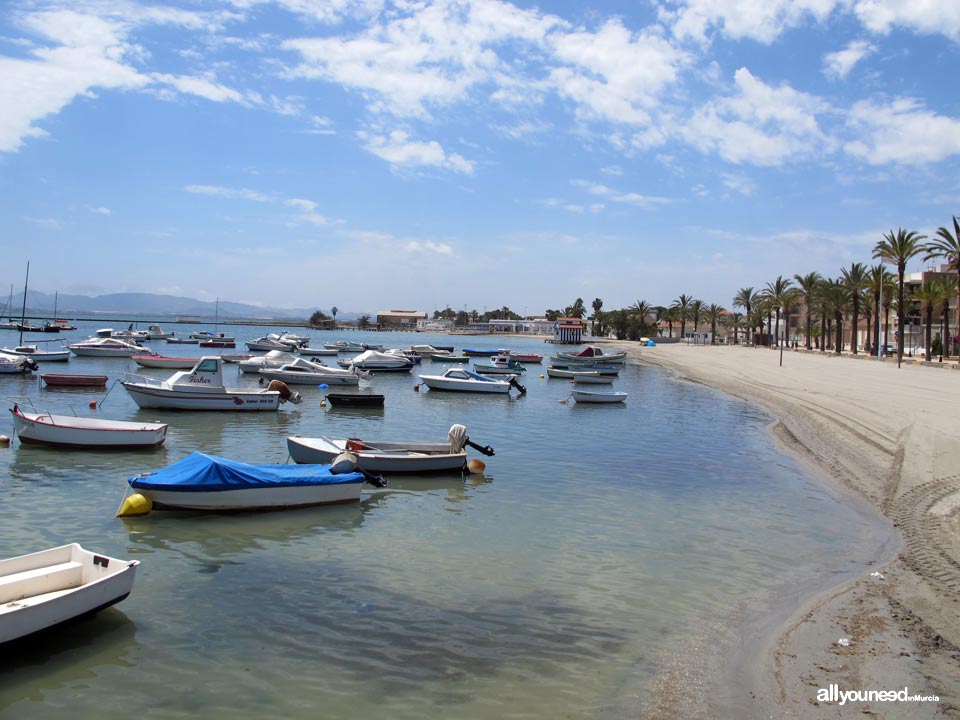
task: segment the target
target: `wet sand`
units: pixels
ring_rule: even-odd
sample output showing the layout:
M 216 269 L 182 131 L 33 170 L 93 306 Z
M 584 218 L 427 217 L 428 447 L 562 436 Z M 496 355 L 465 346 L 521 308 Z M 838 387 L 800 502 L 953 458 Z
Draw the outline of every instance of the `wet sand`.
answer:
M 638 361 L 668 368 L 680 380 L 698 382 L 767 408 L 777 419 L 770 427 L 776 439 L 812 473 L 845 493 L 852 515 L 866 513 L 888 527 L 887 540 L 851 557 L 852 579 L 811 579 L 810 588 L 799 588 L 763 621 L 745 619 L 735 638 L 727 627 L 716 632 L 710 642 L 724 643 L 731 654 L 713 658 L 711 675 L 700 682 L 699 698 L 682 713 L 686 717 L 841 718 L 870 716 L 884 718 L 960 717 L 960 369 L 905 364 L 900 370 L 895 362 L 787 351 L 780 367 L 778 351 L 765 348 L 691 346 L 678 344 L 639 348 L 636 343 L 610 343 L 603 346 L 628 348 Z M 923 696 L 938 695 L 940 702 L 822 702 L 817 692 L 833 684 L 841 690 L 904 690 Z M 654 701 L 644 713 L 650 717 L 679 717 L 676 705 Z M 665 672 L 667 677 L 684 663 L 679 657 Z

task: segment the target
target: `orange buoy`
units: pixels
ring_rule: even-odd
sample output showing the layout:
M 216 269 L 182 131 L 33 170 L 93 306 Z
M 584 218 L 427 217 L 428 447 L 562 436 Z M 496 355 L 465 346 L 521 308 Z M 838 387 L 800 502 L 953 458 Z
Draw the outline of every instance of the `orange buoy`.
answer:
M 92 409 L 96 409 L 97 407 L 97 401 L 93 400 L 92 399 L 89 403 L 89 407 Z

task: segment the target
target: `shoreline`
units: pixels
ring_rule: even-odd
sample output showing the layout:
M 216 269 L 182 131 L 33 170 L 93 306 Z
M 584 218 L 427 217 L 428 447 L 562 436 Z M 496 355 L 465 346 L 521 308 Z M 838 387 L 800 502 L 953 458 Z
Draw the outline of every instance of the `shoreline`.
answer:
M 843 718 L 866 713 L 882 718 L 960 717 L 960 494 L 960 415 L 951 407 L 960 396 L 960 376 L 885 363 L 849 362 L 844 358 L 788 351 L 780 368 L 777 353 L 763 347 L 664 345 L 648 348 L 621 341 L 610 345 L 627 351 L 635 362 L 663 367 L 676 379 L 696 382 L 764 408 L 775 419 L 768 428 L 781 450 L 791 455 L 852 511 L 852 521 L 886 527 L 886 540 L 869 532 L 849 560 L 850 572 L 815 583 L 801 592 L 778 592 L 761 617 L 747 617 L 726 642 L 734 657 L 716 657 L 705 688 L 705 717 Z M 902 690 L 940 697 L 940 702 L 866 702 L 845 705 L 817 702 L 817 690 L 835 684 L 842 690 Z M 838 645 L 839 638 L 850 638 L 850 646 Z M 649 717 L 662 716 L 653 707 Z

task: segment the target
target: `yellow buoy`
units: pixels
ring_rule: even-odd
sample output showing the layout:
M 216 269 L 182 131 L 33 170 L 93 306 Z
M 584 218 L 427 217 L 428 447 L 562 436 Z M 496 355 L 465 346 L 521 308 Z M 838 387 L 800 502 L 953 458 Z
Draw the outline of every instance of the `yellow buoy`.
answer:
M 473 474 L 482 474 L 485 469 L 485 463 L 481 460 L 477 459 L 473 459 L 468 462 L 467 467 L 469 472 Z
M 9 446 L 10 442 L 10 437 L 5 435 L 0 435 L 0 446 L 4 447 Z
M 150 498 L 138 493 L 135 493 L 125 498 L 118 511 L 115 517 L 130 517 L 146 515 L 152 510 L 152 501 Z
M 544 374 L 540 374 L 539 378 L 542 379 L 545 377 Z
M 320 405 L 320 407 L 326 407 L 327 405 L 326 400 L 321 400 Z

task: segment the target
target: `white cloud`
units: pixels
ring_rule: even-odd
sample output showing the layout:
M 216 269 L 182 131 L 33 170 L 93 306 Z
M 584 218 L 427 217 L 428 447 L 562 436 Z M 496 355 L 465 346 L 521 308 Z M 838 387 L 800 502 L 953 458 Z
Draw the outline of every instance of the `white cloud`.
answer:
M 960 4 L 954 0 L 916 0 L 909 2 L 902 0 L 857 0 L 854 5 L 854 12 L 866 28 L 876 33 L 887 34 L 895 27 L 901 27 L 929 34 L 942 34 L 955 40 L 960 39 Z
M 875 47 L 867 41 L 857 40 L 849 43 L 845 49 L 824 55 L 824 73 L 828 78 L 838 80 L 844 79 L 858 62 L 875 51 Z
M 411 140 L 405 131 L 395 130 L 386 135 L 362 132 L 358 133 L 359 137 L 365 141 L 367 150 L 388 162 L 395 167 L 402 168 L 430 166 L 442 168 L 465 174 L 473 174 L 473 164 L 456 153 L 446 153 L 437 141 L 422 142 Z
M 411 240 L 405 243 L 404 248 L 407 252 L 416 253 L 425 253 L 449 256 L 453 256 L 453 249 L 448 243 L 437 243 L 430 241 L 425 241 Z
M 61 229 L 61 224 L 58 220 L 51 218 L 41 218 L 25 217 L 22 219 L 32 224 L 45 229 L 56 230 Z
M 900 98 L 884 105 L 868 101 L 857 102 L 850 111 L 847 122 L 859 134 L 860 139 L 849 142 L 844 146 L 846 152 L 873 165 L 896 163 L 904 165 L 920 165 L 938 162 L 952 156 L 960 155 L 960 119 L 939 115 L 926 109 L 916 99 Z
M 188 185 L 183 188 L 185 192 L 229 199 L 241 199 L 259 202 L 271 202 L 274 198 L 254 190 L 230 188 L 220 186 L 200 185 Z
M 104 216 L 108 216 L 112 215 L 111 209 L 106 207 L 97 207 L 93 208 L 90 208 L 91 212 Z
M 838 4 L 838 0 L 667 0 L 661 8 L 660 18 L 669 24 L 677 37 L 705 40 L 711 31 L 736 39 L 747 38 L 768 44 L 772 42 L 786 29 L 795 27 L 811 18 L 819 22 L 825 20 Z
M 202 76 L 171 75 L 160 73 L 152 73 L 150 77 L 157 84 L 172 86 L 178 93 L 194 95 L 215 102 L 245 102 L 244 94 L 214 81 L 210 75 Z
M 697 111 L 681 131 L 689 143 L 705 152 L 716 152 L 729 162 L 776 166 L 792 160 L 814 157 L 821 151 L 832 148 L 834 142 L 822 132 L 817 122 L 817 113 L 826 112 L 829 108 L 824 102 L 814 96 L 800 92 L 788 86 L 772 87 L 757 79 L 744 67 L 735 72 L 737 94 L 712 100 Z

